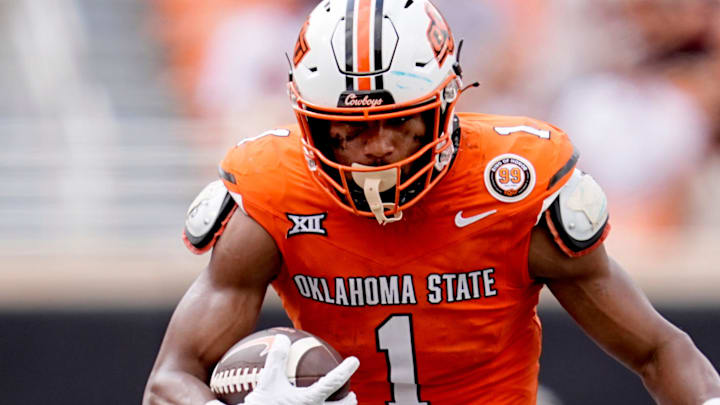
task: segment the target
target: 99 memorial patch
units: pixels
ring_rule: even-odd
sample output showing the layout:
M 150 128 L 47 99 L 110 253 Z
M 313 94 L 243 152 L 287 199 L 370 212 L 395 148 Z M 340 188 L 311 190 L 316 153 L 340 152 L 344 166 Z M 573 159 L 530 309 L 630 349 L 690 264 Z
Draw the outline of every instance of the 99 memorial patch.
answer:
M 534 188 L 536 180 L 535 170 L 531 163 L 526 159 L 518 155 L 512 154 L 503 154 L 492 159 L 485 168 L 484 178 L 486 187 L 492 196 L 502 202 L 511 203 L 521 201 L 531 193 Z

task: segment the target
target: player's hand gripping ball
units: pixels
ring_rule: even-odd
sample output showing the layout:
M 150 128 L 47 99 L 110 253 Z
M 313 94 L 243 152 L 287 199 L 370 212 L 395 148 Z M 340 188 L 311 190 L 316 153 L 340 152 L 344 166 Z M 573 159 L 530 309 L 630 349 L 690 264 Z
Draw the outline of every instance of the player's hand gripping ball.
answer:
M 291 328 L 276 327 L 256 332 L 244 338 L 231 347 L 216 365 L 211 377 L 209 386 L 218 399 L 227 404 L 232 405 L 244 403 L 245 398 L 257 385 L 260 372 L 264 367 L 267 356 L 277 334 L 282 334 L 289 337 L 291 344 L 287 359 L 286 374 L 291 384 L 297 387 L 308 387 L 332 370 L 342 362 L 342 356 L 331 346 L 319 338 L 309 333 Z M 349 381 L 329 397 L 327 401 L 335 401 L 343 398 L 349 394 Z

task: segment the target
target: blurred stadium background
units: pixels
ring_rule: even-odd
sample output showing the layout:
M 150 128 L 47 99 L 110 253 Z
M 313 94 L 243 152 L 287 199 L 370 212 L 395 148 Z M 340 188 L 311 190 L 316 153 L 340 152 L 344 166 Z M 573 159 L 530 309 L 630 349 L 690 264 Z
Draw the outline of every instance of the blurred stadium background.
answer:
M 187 206 L 202 187 L 216 177 L 216 166 L 227 148 L 242 138 L 293 120 L 284 90 L 287 68 L 284 52 L 292 50 L 298 30 L 314 0 L 0 0 L 0 394 L 0 403 L 137 404 L 173 307 L 208 259 L 187 253 L 179 238 Z M 480 80 L 481 87 L 466 94 L 460 109 L 491 113 L 535 116 L 567 129 L 581 153 L 580 166 L 594 175 L 609 193 L 613 230 L 607 244 L 664 315 L 690 333 L 717 368 L 720 364 L 720 186 L 720 2 L 713 0 L 486 0 L 480 1 L 436 0 L 458 37 L 466 40 L 461 57 L 467 82 Z M 547 404 L 651 404 L 639 380 L 601 352 L 572 323 L 550 296 L 544 296 L 540 310 L 545 326 L 541 403 Z M 259 327 L 287 323 L 275 297 L 270 292 Z

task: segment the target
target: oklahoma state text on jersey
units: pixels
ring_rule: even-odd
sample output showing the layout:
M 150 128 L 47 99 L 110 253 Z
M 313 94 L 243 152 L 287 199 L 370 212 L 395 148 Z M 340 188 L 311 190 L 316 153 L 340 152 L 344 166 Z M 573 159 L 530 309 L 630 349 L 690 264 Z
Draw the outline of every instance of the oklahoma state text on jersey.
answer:
M 529 278 L 527 266 L 530 235 L 546 200 L 567 181 L 577 160 L 566 134 L 547 124 L 525 118 L 459 113 L 462 132 L 458 155 L 447 176 L 416 205 L 404 212 L 404 220 L 382 227 L 374 219 L 355 216 L 336 206 L 310 177 L 296 128 L 276 130 L 242 142 L 230 151 L 220 166 L 227 187 L 246 212 L 271 234 L 283 256 L 284 265 L 273 285 L 295 327 L 319 335 L 345 356 L 356 355 L 361 365 L 351 382 L 361 404 L 535 404 L 541 329 L 535 310 L 541 286 Z

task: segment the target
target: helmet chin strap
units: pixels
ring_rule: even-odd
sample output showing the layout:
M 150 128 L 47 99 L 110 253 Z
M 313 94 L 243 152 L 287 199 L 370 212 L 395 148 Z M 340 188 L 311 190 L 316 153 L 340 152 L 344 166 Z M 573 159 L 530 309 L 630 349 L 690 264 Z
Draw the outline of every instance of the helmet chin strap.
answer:
M 384 225 L 401 220 L 403 212 L 399 211 L 389 218 L 385 216 L 385 208 L 392 208 L 396 205 L 393 203 L 383 203 L 381 199 L 380 194 L 396 185 L 398 168 L 393 168 L 380 171 L 364 172 L 352 172 L 351 175 L 356 184 L 362 188 L 371 211 L 375 216 L 379 224 Z M 352 168 L 372 168 L 372 166 L 361 165 L 357 163 L 353 163 Z

